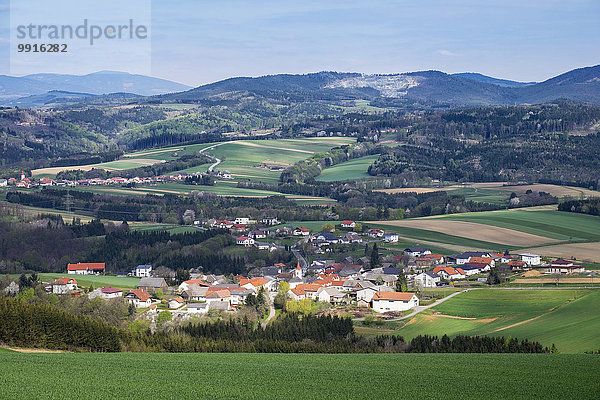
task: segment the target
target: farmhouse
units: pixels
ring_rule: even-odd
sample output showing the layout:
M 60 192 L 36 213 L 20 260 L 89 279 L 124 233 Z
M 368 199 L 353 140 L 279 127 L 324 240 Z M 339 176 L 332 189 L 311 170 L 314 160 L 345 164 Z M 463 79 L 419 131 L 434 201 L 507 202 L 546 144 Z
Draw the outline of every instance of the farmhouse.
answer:
M 345 220 L 341 222 L 341 227 L 344 228 L 355 228 L 356 224 L 355 221 L 349 220 Z
M 236 219 L 235 217 L 234 224 L 248 225 L 250 222 L 250 218 L 244 217 L 237 217 Z
M 462 268 L 446 267 L 437 267 L 433 269 L 433 272 L 439 275 L 444 279 L 451 280 L 460 279 L 465 278 L 466 274 Z
M 206 301 L 206 296 L 210 288 L 206 286 L 192 285 L 188 285 L 190 286 L 181 292 L 181 296 L 185 299 L 189 301 Z
M 189 289 L 193 286 L 207 286 L 205 287 L 211 286 L 199 279 L 191 279 L 181 283 L 178 288 L 179 293 Z
M 68 274 L 77 274 L 82 275 L 99 274 L 105 272 L 105 263 L 82 263 L 78 262 L 77 264 L 68 264 L 67 269 Z
M 318 301 L 329 302 L 336 304 L 342 303 L 345 297 L 346 296 L 337 289 L 338 288 L 332 287 L 321 287 L 317 292 L 317 297 Z
M 133 289 L 124 297 L 128 300 L 130 304 L 134 304 L 134 306 L 139 308 L 148 307 L 151 305 L 151 296 L 146 290 L 142 289 Z
M 394 243 L 398 242 L 399 238 L 398 234 L 391 232 L 393 233 L 388 233 L 384 234 L 384 241 L 390 243 Z
M 292 233 L 295 236 L 308 236 L 310 235 L 310 231 L 308 228 L 304 227 L 298 227 L 294 229 Z
M 404 254 L 413 257 L 421 257 L 431 253 L 431 251 L 430 250 L 423 247 L 417 246 L 413 247 L 411 247 L 404 249 Z
M 415 286 L 419 287 L 428 288 L 436 287 L 440 280 L 440 276 L 436 273 L 432 271 L 425 271 L 415 276 L 414 279 Z
M 532 266 L 536 266 L 541 264 L 541 257 L 540 255 L 534 254 L 524 253 L 526 254 L 520 254 L 521 261 L 523 261 L 529 265 Z
M 236 239 L 236 244 L 239 245 L 247 247 L 250 247 L 254 245 L 255 244 L 255 240 L 253 238 L 246 236 L 241 236 Z
M 72 291 L 77 290 L 77 282 L 74 278 L 63 277 L 56 280 L 52 283 L 52 294 L 66 294 Z
M 169 308 L 172 309 L 177 309 L 181 307 L 185 304 L 182 298 L 178 297 L 175 297 L 169 301 Z
M 466 263 L 470 261 L 472 257 L 491 257 L 491 255 L 487 252 L 465 252 L 455 256 L 456 262 L 456 264 L 461 265 Z
M 108 300 L 116 298 L 119 298 L 123 296 L 122 290 L 110 287 L 102 287 L 104 288 L 99 288 L 89 293 L 88 296 L 91 299 L 98 297 L 103 299 Z
M 385 233 L 383 230 L 375 228 L 371 229 L 369 229 L 368 233 L 367 231 L 368 236 L 375 238 L 379 237 L 383 237 Z
M 585 273 L 585 267 L 580 265 L 574 265 L 572 261 L 565 260 L 563 259 L 553 261 L 550 266 L 545 273 L 549 274 L 564 274 Z
M 188 313 L 193 314 L 206 314 L 209 310 L 209 304 L 207 303 L 191 303 L 193 304 L 188 304 L 186 308 L 187 308 Z
M 152 293 L 159 289 L 166 290 L 168 286 L 164 278 L 142 278 L 137 287 L 146 291 L 152 292 Z
M 415 293 L 395 292 L 385 292 L 377 291 L 372 299 L 372 308 L 377 312 L 402 311 L 406 311 L 419 305 L 419 301 Z

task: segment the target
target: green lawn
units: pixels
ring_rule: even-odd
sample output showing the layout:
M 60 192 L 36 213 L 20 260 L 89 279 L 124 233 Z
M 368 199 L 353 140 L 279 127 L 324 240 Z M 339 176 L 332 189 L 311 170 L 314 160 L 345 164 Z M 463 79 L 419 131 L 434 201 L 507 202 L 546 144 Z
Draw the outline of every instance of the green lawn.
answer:
M 571 399 L 596 399 L 598 395 L 597 372 L 600 368 L 600 357 L 588 355 L 472 354 L 373 354 L 351 355 L 298 354 L 38 354 L 0 353 L 2 398 L 15 399 L 70 399 L 74 398 L 97 399 L 119 398 L 124 399 L 320 399 L 389 399 L 408 398 L 431 399 L 530 399 L 536 398 Z
M 91 283 L 95 287 L 109 286 L 126 289 L 131 288 L 136 288 L 141 278 L 131 277 L 119 277 L 113 276 L 91 275 L 73 275 L 54 273 L 40 273 L 38 276 L 40 280 L 50 282 L 58 278 L 68 276 L 73 278 L 77 281 L 79 286 L 90 286 Z
M 324 169 L 320 175 L 315 179 L 318 181 L 330 182 L 335 181 L 339 181 L 363 179 L 371 178 L 372 176 L 367 173 L 368 168 L 378 157 L 378 155 L 373 155 L 359 158 Z
M 600 314 L 597 310 L 600 306 L 600 290 L 554 290 L 550 289 L 536 290 L 515 290 L 481 289 L 461 294 L 431 309 L 419 314 L 409 321 L 400 323 L 401 327 L 395 332 L 409 339 L 420 334 L 447 335 L 465 334 L 470 335 L 489 335 L 513 337 L 538 341 L 545 346 L 550 346 L 554 343 L 562 353 L 579 353 L 600 349 Z

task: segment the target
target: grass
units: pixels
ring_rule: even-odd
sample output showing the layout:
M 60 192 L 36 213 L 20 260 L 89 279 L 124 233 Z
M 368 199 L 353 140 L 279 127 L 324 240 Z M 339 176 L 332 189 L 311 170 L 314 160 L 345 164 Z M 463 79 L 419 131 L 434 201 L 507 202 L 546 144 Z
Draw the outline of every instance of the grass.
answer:
M 517 289 L 511 290 L 484 289 L 474 290 L 458 295 L 435 307 L 419 314 L 408 321 L 400 323 L 400 327 L 394 332 L 410 339 L 420 334 L 445 335 L 485 335 L 513 337 L 538 341 L 545 346 L 550 346 L 554 343 L 562 353 L 578 353 L 600 349 L 600 315 L 597 311 L 600 306 L 600 290 L 587 289 L 551 289 L 537 290 Z
M 369 178 L 372 176 L 367 173 L 368 168 L 378 157 L 378 155 L 373 155 L 359 158 L 324 169 L 321 174 L 315 179 L 318 181 L 330 182 L 335 181 L 341 181 L 361 179 Z
M 472 354 L 377 354 L 355 355 L 295 354 L 38 354 L 1 353 L 0 358 L 2 397 L 14 399 L 69 399 L 75 396 L 90 399 L 104 399 L 108 398 L 135 399 L 145 398 L 160 399 L 186 398 L 209 399 L 397 399 L 400 393 L 406 398 L 507 399 L 556 398 L 596 399 L 598 386 L 596 373 L 600 367 L 600 357 L 584 355 Z M 159 365 L 159 369 L 133 367 Z M 449 370 L 452 376 L 449 384 Z
M 112 286 L 112 287 L 125 289 L 132 288 L 136 288 L 141 278 L 129 277 L 106 276 L 98 275 L 72 275 L 56 273 L 39 273 L 38 276 L 41 281 L 46 281 L 50 282 L 61 277 L 65 277 L 67 276 L 72 277 L 77 281 L 79 286 L 90 286 L 91 283 L 96 288 L 106 286 Z M 18 278 L 18 274 L 14 276 Z

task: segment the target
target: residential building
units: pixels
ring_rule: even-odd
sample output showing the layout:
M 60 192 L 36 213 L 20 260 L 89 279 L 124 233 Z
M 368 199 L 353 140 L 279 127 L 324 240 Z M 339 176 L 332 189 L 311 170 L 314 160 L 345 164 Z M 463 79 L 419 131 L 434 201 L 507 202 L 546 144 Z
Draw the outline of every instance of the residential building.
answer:
M 176 309 L 180 308 L 185 304 L 183 299 L 179 297 L 175 297 L 169 301 L 169 309 Z
M 531 266 L 536 266 L 541 264 L 541 256 L 536 254 L 525 253 L 519 255 L 522 261 Z
M 344 228 L 355 228 L 356 224 L 355 221 L 349 220 L 343 220 L 345 221 L 341 221 L 341 227 Z
M 394 311 L 405 311 L 413 308 L 419 305 L 419 300 L 415 293 L 401 292 L 389 292 L 377 291 L 371 300 L 372 304 L 372 308 L 379 313 Z
M 52 284 L 52 294 L 65 294 L 69 293 L 78 289 L 76 279 L 66 277 L 62 277 L 55 280 Z
M 82 263 L 78 262 L 77 264 L 67 264 L 67 273 L 70 274 L 88 275 L 93 274 L 99 274 L 105 272 L 105 263 Z
M 436 273 L 432 271 L 426 271 L 418 274 L 414 277 L 414 283 L 416 287 L 428 288 L 432 288 L 437 286 L 440 281 L 440 276 Z
M 134 276 L 142 278 L 143 277 L 150 277 L 150 274 L 152 270 L 152 266 L 150 265 L 139 265 L 135 268 L 134 275 Z
M 423 247 L 417 246 L 413 246 L 415 247 L 411 247 L 404 249 L 404 254 L 413 257 L 421 257 L 431 253 L 431 251 L 430 250 Z
M 399 237 L 397 233 L 390 232 L 392 233 L 388 233 L 384 234 L 383 239 L 386 242 L 391 243 L 395 243 L 399 241 Z
M 253 238 L 246 236 L 241 236 L 236 239 L 236 244 L 239 245 L 247 247 L 250 247 L 254 245 L 255 244 L 255 240 Z
M 336 287 L 322 287 L 317 290 L 317 300 L 319 301 L 330 302 L 335 304 L 339 304 L 343 302 L 345 298 L 345 294 L 341 293 Z
M 296 236 L 308 236 L 310 235 L 310 231 L 308 228 L 304 227 L 296 227 L 292 232 L 293 235 Z
M 134 304 L 134 306 L 138 308 L 149 307 L 151 304 L 151 295 L 146 290 L 139 288 L 141 289 L 134 289 L 129 292 L 125 297 L 130 304 Z

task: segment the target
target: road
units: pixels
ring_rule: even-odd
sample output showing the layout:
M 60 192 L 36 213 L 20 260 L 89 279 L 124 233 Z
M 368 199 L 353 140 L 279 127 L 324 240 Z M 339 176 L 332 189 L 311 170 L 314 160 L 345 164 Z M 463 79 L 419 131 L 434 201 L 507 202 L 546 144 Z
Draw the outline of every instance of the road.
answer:
M 263 328 L 266 327 L 269 322 L 275 317 L 276 313 L 274 306 L 273 299 L 274 294 L 268 296 L 269 306 L 269 314 L 267 318 L 263 321 L 261 325 Z
M 199 151 L 199 153 L 203 153 L 203 152 L 214 148 L 227 143 L 233 143 L 236 141 L 229 141 L 227 142 L 223 142 L 212 145 L 203 149 Z M 215 162 L 208 168 L 208 172 L 212 172 L 215 167 L 220 164 L 222 160 L 217 158 L 217 157 L 210 155 L 207 155 L 213 158 L 214 158 Z
M 298 260 L 300 262 L 300 266 L 303 271 L 307 271 L 305 270 L 309 267 L 308 266 L 306 259 L 302 256 L 298 250 L 292 247 L 291 250 L 294 255 Z

